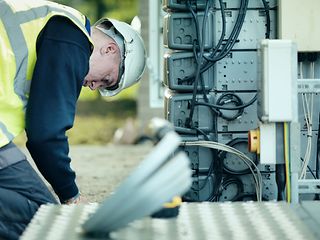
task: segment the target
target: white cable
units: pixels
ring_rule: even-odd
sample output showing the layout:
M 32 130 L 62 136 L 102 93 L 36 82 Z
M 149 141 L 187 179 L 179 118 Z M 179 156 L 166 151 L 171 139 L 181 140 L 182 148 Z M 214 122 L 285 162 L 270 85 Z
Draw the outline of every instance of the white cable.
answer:
M 303 79 L 303 66 L 302 62 L 299 63 L 300 73 L 300 79 Z
M 253 161 L 243 153 L 240 151 L 228 145 L 222 144 L 217 142 L 209 141 L 198 141 L 196 142 L 182 142 L 182 145 L 187 146 L 200 146 L 224 151 L 229 152 L 236 155 L 237 156 L 246 164 L 252 173 L 254 179 L 256 190 L 257 199 L 258 201 L 262 201 L 262 179 L 261 172 Z M 257 173 L 256 174 L 252 168 L 252 166 L 255 168 Z
M 304 118 L 306 122 L 307 130 L 309 129 L 309 120 L 307 114 L 306 106 L 305 102 L 306 98 L 304 93 L 302 93 L 302 107 L 303 105 Z M 303 161 L 301 171 L 300 177 L 298 178 L 303 179 L 305 175 L 303 170 L 305 165 L 306 158 L 308 154 L 308 143 L 307 145 Z
M 302 101 L 304 116 L 306 123 L 307 128 L 307 132 L 308 132 L 309 126 L 309 121 L 307 108 L 306 103 L 307 101 L 306 96 L 303 92 L 302 97 Z M 300 176 L 299 178 L 302 179 L 306 178 L 305 177 L 305 173 L 304 168 L 305 170 L 305 164 L 307 160 L 308 152 L 309 151 L 308 138 L 307 139 L 307 144 L 303 161 Z
M 308 150 L 308 157 L 304 167 L 305 177 L 306 177 L 307 168 L 310 161 L 312 149 L 312 128 L 313 108 L 313 93 L 310 93 L 309 96 L 310 96 L 309 101 L 311 101 L 311 105 L 309 109 L 309 116 L 308 114 L 309 120 L 309 126 L 307 134 L 307 143 L 309 147 Z
M 301 179 L 305 179 L 306 177 L 307 168 L 310 161 L 312 148 L 312 128 L 313 108 L 313 102 L 314 104 L 313 98 L 313 94 L 302 93 L 302 102 L 304 117 L 306 123 L 307 131 L 307 142 L 303 161 L 301 171 L 299 178 Z M 314 62 L 310 62 L 310 78 L 314 78 L 315 76 L 314 65 L 315 67 Z M 300 73 L 300 78 L 303 79 L 303 66 L 302 62 L 299 63 Z
M 306 122 L 307 128 L 307 144 L 301 171 L 299 179 L 305 179 L 306 177 L 307 168 L 310 161 L 311 154 L 312 148 L 312 128 L 313 108 L 313 103 L 314 103 L 313 99 L 313 95 L 312 93 L 310 94 L 302 94 L 302 102 L 304 114 L 304 117 Z
M 232 153 L 236 155 L 244 161 L 249 168 L 253 175 L 256 185 L 256 192 L 259 193 L 260 193 L 260 200 L 262 196 L 262 190 L 260 186 L 262 186 L 262 178 L 258 180 L 257 179 L 253 170 L 251 166 L 251 164 L 256 168 L 259 173 L 260 173 L 259 170 L 253 161 L 244 154 L 238 150 L 227 145 L 226 145 L 219 143 L 211 142 L 219 146 L 220 150 L 227 151 Z M 259 199 L 259 197 L 256 198 Z
M 304 162 L 303 170 L 304 178 L 306 178 L 306 175 L 307 167 L 309 163 L 311 154 L 312 134 L 312 109 L 311 111 L 309 102 L 311 97 L 311 102 L 313 94 L 309 94 L 308 94 L 309 96 L 307 96 L 306 97 L 307 115 L 308 120 L 307 137 L 307 145 L 306 158 Z

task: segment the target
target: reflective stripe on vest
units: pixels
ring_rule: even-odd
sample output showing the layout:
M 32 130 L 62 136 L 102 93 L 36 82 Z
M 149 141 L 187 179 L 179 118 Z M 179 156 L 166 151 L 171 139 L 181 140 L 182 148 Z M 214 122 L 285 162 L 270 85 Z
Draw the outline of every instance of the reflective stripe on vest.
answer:
M 11 79 L 1 79 L 1 76 L 12 76 L 12 68 L 8 70 L 5 66 L 0 66 L 7 74 L 0 75 L 0 81 L 12 82 L 13 86 L 12 94 L 8 92 L 9 87 L 0 90 L 0 98 L 3 90 L 4 96 L 8 95 L 11 100 L 9 104 L 0 108 L 0 147 L 5 145 L 24 129 L 24 114 L 28 100 L 28 96 L 30 88 L 32 75 L 36 58 L 35 48 L 36 42 L 36 38 L 50 18 L 58 15 L 66 17 L 78 26 L 87 37 L 92 44 L 91 39 L 85 27 L 85 17 L 75 10 L 55 3 L 38 1 L 22 1 L 0 0 L 0 24 L 2 23 L 5 30 L 11 49 L 1 55 L 1 47 L 0 50 L 0 57 L 3 58 L 6 54 L 11 56 L 10 60 L 13 60 L 11 54 L 8 54 L 11 50 L 14 56 L 15 68 L 15 76 Z M 12 113 L 15 115 L 15 122 L 10 121 L 12 117 L 8 115 Z M 30 26 L 35 27 L 34 31 L 29 32 Z M 3 64 L 7 62 L 6 59 L 1 59 Z M 19 97 L 20 101 L 15 99 L 14 95 Z M 26 41 L 26 39 L 30 40 L 32 37 L 32 43 Z M 10 108 L 6 113 L 4 108 Z M 32 7 L 33 3 L 37 6 Z M 0 43 L 2 43 L 0 35 Z M 31 63 L 27 61 L 31 59 Z M 7 84 L 3 83 L 3 87 Z M 28 29 L 23 29 L 24 26 Z M 31 47 L 31 52 L 28 51 Z M 3 36 L 3 40 L 6 36 Z M 33 24 L 35 22 L 38 24 Z M 2 102 L 4 97 L 2 97 Z
M 28 53 L 28 50 L 23 33 L 19 25 L 13 24 L 9 24 L 16 21 L 17 21 L 14 13 L 11 9 L 6 2 L 2 1 L 0 4 L 0 17 L 5 13 L 7 18 L 1 18 L 2 21 L 6 29 L 8 37 L 10 41 L 11 46 L 15 56 L 16 65 L 18 69 L 16 70 L 16 74 L 14 84 L 14 89 L 16 94 L 20 97 L 23 102 L 24 107 L 26 105 L 27 101 L 26 97 L 24 93 L 24 86 L 27 69 L 28 63 L 26 57 Z
M 11 142 L 1 148 L 0 149 L 0 170 L 18 162 L 23 161 L 21 160 L 26 160 L 26 156 L 24 154 L 16 145 Z

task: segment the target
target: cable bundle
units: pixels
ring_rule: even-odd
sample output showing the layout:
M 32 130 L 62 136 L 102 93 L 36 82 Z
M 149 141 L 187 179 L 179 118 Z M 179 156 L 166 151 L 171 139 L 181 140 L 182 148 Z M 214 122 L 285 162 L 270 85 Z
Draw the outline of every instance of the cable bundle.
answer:
M 197 142 L 183 142 L 182 145 L 189 146 L 201 146 L 215 149 L 224 151 L 229 152 L 236 155 L 242 160 L 243 160 L 250 170 L 253 176 L 255 182 L 257 199 L 259 201 L 263 200 L 262 199 L 262 177 L 260 171 L 254 161 L 252 160 L 243 153 L 236 149 L 227 145 L 216 142 L 210 141 L 199 141 Z M 255 168 L 253 170 L 252 166 L 253 167 Z
M 305 179 L 307 170 L 311 155 L 312 143 L 312 127 L 313 107 L 313 94 L 307 94 L 303 93 L 302 96 L 302 100 L 304 116 L 306 122 L 307 128 L 307 144 L 306 151 L 304 157 L 302 168 L 300 176 L 300 179 Z
M 312 145 L 312 132 L 313 126 L 312 128 L 313 110 L 313 101 L 314 103 L 313 97 L 313 93 L 302 93 L 302 102 L 304 117 L 306 123 L 307 131 L 307 145 L 305 154 L 303 160 L 301 172 L 299 178 L 301 179 L 305 179 L 306 177 L 307 170 L 311 155 Z M 314 73 L 314 62 L 311 62 L 311 78 L 314 78 L 315 74 Z M 300 75 L 303 80 L 303 72 L 302 63 L 300 60 L 299 64 L 300 70 Z

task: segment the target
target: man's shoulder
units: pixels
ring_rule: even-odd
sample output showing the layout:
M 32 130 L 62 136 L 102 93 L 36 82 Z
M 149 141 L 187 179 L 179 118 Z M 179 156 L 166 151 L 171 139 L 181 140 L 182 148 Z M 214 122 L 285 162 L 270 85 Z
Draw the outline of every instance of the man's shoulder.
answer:
M 49 39 L 53 41 L 58 41 L 73 44 L 75 44 L 86 50 L 90 50 L 90 44 L 88 38 L 84 32 L 74 23 L 69 19 L 67 17 L 59 16 L 53 16 L 48 22 L 44 28 L 39 38 L 37 39 L 40 41 L 44 38 Z

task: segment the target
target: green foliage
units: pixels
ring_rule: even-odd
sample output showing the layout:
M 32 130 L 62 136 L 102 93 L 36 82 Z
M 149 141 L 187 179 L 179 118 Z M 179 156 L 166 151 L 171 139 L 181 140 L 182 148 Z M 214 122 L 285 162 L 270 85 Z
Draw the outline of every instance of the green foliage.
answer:
M 87 16 L 91 21 L 93 23 L 100 18 L 104 16 L 115 18 L 130 23 L 133 17 L 138 14 L 138 0 L 86 0 L 88 1 L 80 0 L 56 0 L 54 1 L 74 8 L 78 10 Z
M 138 15 L 138 6 L 137 1 L 132 1 L 129 0 L 125 1 L 113 1 L 117 3 L 116 6 L 116 8 L 111 9 L 107 12 L 106 16 L 124 21 L 128 23 L 130 23 L 134 16 Z

